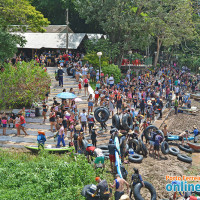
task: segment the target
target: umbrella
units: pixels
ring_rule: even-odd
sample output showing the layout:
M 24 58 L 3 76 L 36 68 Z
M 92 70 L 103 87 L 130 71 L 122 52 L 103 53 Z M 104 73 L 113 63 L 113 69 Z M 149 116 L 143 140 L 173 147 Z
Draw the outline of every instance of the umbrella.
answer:
M 83 100 L 80 98 L 75 98 L 75 102 L 81 102 Z
M 77 96 L 72 93 L 67 92 L 63 92 L 55 96 L 62 99 L 73 99 L 77 97 Z

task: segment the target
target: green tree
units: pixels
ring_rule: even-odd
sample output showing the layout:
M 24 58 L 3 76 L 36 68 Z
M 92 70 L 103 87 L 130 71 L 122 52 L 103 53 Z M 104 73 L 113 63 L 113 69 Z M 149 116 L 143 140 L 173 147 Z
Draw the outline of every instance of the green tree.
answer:
M 6 108 L 20 108 L 23 106 L 31 106 L 33 102 L 38 102 L 44 99 L 45 98 L 45 94 L 49 91 L 49 87 L 51 82 L 51 80 L 48 74 L 44 71 L 45 70 L 33 61 L 29 63 L 23 62 L 21 63 L 23 64 L 18 63 L 16 67 L 15 67 L 10 64 L 6 65 L 3 72 L 0 72 L 0 103 L 1 107 Z
M 144 49 L 147 45 L 149 41 L 149 32 L 150 30 L 147 23 L 145 18 L 146 14 L 143 12 L 139 12 L 136 3 L 138 1 L 123 0 L 125 1 L 117 0 L 108 0 L 104 1 L 100 0 L 92 1 L 94 0 L 74 0 L 74 3 L 78 12 L 79 12 L 80 16 L 86 19 L 86 24 L 97 20 L 99 24 L 108 37 L 110 42 L 118 48 L 119 52 L 117 56 L 117 63 L 120 67 L 123 56 L 126 52 L 131 49 Z
M 84 57 L 84 60 L 87 61 L 95 67 L 99 66 L 98 67 L 100 66 L 99 56 L 98 58 L 97 54 L 97 50 L 96 52 L 94 51 L 90 51 L 92 52 L 88 52 Z M 105 56 L 105 55 L 104 53 L 101 57 L 101 63 L 102 67 L 104 65 L 108 65 L 109 59 L 109 58 Z
M 47 19 L 28 2 L 28 0 L 0 0 L 0 55 L 0 61 L 1 63 L 6 59 L 12 58 L 14 54 L 17 50 L 17 45 L 23 46 L 23 45 L 25 41 L 19 34 L 15 34 L 13 33 L 17 31 L 24 32 L 28 30 L 44 32 L 45 30 L 43 27 L 48 25 L 49 23 L 48 19 Z M 12 32 L 12 34 L 9 33 Z
M 118 83 L 121 79 L 121 74 L 122 76 L 121 71 L 117 65 L 112 64 L 110 65 L 106 65 L 102 67 L 102 70 L 105 76 L 107 74 L 110 76 L 113 74 L 115 82 L 116 83 Z
M 9 30 L 14 31 L 25 31 L 29 28 L 32 32 L 33 31 L 45 32 L 45 29 L 43 27 L 48 25 L 49 23 L 48 19 L 44 18 L 44 16 L 32 6 L 31 5 L 28 0 L 0 0 L 0 12 L 1 20 L 0 22 L 3 28 L 7 29 L 9 27 Z M 15 26 L 10 26 L 11 25 L 17 25 Z
M 190 0 L 149 0 L 141 0 L 139 7 L 140 12 L 143 12 L 147 14 L 147 20 L 150 24 L 152 32 L 151 35 L 156 39 L 157 47 L 155 58 L 154 67 L 157 64 L 159 56 L 160 50 L 162 46 L 167 47 L 181 44 L 182 41 L 186 39 L 193 39 L 195 34 L 195 29 L 194 24 L 192 19 L 193 15 L 193 10 L 192 5 Z
M 38 9 L 37 10 L 41 11 L 44 15 L 46 17 L 50 20 L 52 25 L 62 25 L 66 24 L 66 10 L 68 7 L 69 13 L 69 27 L 75 32 L 82 33 L 86 32 L 93 33 L 101 33 L 102 31 L 96 21 L 92 23 L 88 24 L 86 24 L 84 19 L 80 18 L 80 17 L 77 10 L 76 10 L 72 0 L 29 0 L 33 6 L 34 6 Z

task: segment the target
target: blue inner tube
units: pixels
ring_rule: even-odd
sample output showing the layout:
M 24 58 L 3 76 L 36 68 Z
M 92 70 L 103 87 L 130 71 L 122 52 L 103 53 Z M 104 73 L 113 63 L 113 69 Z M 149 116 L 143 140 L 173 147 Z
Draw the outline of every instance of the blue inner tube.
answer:
M 179 136 L 177 135 L 170 135 L 172 136 L 168 136 L 167 139 L 169 141 L 179 140 Z M 188 137 L 188 141 L 194 140 L 194 137 Z M 186 138 L 183 139 L 186 140 Z

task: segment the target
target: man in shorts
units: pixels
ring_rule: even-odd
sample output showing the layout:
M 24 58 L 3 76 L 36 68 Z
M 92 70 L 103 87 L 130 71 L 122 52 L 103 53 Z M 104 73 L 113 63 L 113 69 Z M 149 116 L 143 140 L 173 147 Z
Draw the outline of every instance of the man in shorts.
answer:
M 105 158 L 103 153 L 101 149 L 100 148 L 96 148 L 94 151 L 94 152 L 96 155 L 97 156 L 94 162 L 94 166 L 96 169 L 96 165 L 100 163 L 102 164 L 104 169 L 105 169 L 105 165 L 104 162 Z
M 184 139 L 185 137 L 188 142 L 188 139 L 189 133 L 187 129 L 186 131 L 180 134 L 179 137 L 179 141 L 181 141 L 183 146 L 184 143 Z
M 110 187 L 115 188 L 115 192 L 114 197 L 115 195 L 115 200 L 120 200 L 120 198 L 124 193 L 124 185 L 128 186 L 127 187 L 127 193 L 129 193 L 129 185 L 127 181 L 122 178 L 120 178 L 119 174 L 116 174 L 116 179 L 115 179 L 113 184 L 114 185 L 110 184 Z
M 108 145 L 109 155 L 110 162 L 112 173 L 114 173 L 115 165 L 115 151 L 117 151 L 119 155 L 120 155 L 120 154 L 117 148 L 112 139 L 111 138 Z
M 88 160 L 89 163 L 91 159 L 91 162 L 93 160 L 92 157 L 94 154 L 94 150 L 97 148 L 91 145 L 93 144 L 88 144 L 86 149 L 86 153 Z
M 80 121 L 84 132 L 85 131 L 86 133 L 87 127 L 87 114 L 85 109 L 83 109 L 83 111 L 80 115 Z
M 162 132 L 158 131 L 156 136 L 155 137 L 154 149 L 155 153 L 155 157 L 156 159 L 156 155 L 159 160 L 160 157 L 159 151 L 160 143 L 161 143 L 163 139 L 161 135 L 161 133 Z M 157 154 L 156 153 L 157 151 Z

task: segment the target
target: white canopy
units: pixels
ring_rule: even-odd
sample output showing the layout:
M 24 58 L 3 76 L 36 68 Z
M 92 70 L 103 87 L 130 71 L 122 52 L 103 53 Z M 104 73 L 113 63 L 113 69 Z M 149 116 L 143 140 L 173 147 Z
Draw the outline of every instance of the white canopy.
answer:
M 24 47 L 23 48 L 37 49 L 46 48 L 66 48 L 66 33 L 20 33 L 20 35 L 24 36 L 27 41 Z M 68 49 L 77 49 L 84 38 L 86 34 L 84 33 L 68 33 Z M 20 47 L 19 45 L 18 47 Z

